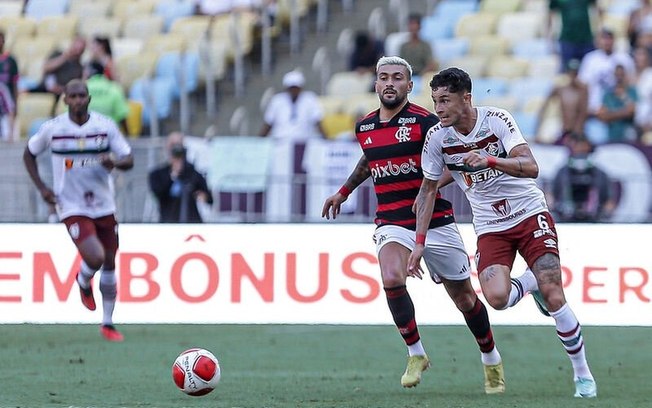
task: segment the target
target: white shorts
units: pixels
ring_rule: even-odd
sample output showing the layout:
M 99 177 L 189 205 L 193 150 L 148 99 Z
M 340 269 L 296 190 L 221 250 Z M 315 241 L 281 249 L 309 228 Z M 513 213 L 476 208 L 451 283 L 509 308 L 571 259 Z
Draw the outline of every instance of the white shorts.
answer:
M 426 243 L 423 256 L 424 261 L 432 279 L 437 283 L 441 283 L 441 278 L 452 280 L 464 280 L 470 277 L 471 268 L 468 254 L 464 245 L 456 223 L 452 223 L 447 225 L 427 230 Z M 411 251 L 415 245 L 416 232 L 403 227 L 391 225 L 387 225 L 376 228 L 373 238 L 378 256 L 385 243 L 394 242 L 399 243 Z

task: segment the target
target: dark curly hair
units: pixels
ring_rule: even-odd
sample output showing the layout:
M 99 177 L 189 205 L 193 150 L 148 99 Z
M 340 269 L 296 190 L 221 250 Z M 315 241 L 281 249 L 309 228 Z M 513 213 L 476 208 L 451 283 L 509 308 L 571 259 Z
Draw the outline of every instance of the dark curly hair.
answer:
M 433 76 L 433 77 L 429 84 L 432 89 L 443 87 L 447 88 L 449 92 L 453 93 L 464 92 L 470 93 L 472 90 L 472 82 L 468 73 L 467 73 L 461 69 L 455 67 L 451 67 L 443 70 Z

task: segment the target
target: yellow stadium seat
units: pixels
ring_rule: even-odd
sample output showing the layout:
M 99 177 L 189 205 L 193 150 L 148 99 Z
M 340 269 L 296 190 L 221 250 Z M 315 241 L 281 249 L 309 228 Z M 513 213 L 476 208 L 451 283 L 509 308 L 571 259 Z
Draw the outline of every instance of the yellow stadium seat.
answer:
M 110 38 L 114 38 L 118 37 L 121 31 L 123 23 L 121 19 L 106 17 L 85 17 L 80 19 L 78 26 L 78 33 L 86 38 L 90 38 L 97 35 L 105 36 Z
M 0 28 L 4 31 L 6 38 L 6 45 L 7 47 L 21 37 L 32 37 L 36 29 L 36 21 L 30 18 L 20 16 L 0 15 Z
M 528 61 L 524 59 L 515 57 L 499 56 L 500 57 L 491 58 L 487 66 L 486 76 L 507 79 L 512 79 L 527 76 L 530 65 Z
M 29 132 L 35 121 L 46 120 L 52 117 L 52 113 L 55 101 L 53 94 L 49 93 L 22 93 L 18 95 L 17 112 L 17 119 L 20 137 L 27 137 L 31 136 Z
M 62 16 L 53 16 L 43 17 L 38 23 L 36 29 L 36 36 L 40 36 L 57 37 L 58 40 L 67 39 L 72 39 L 77 31 L 78 17 L 73 15 L 66 15 Z
M 470 39 L 469 52 L 470 55 L 482 55 L 490 57 L 497 55 L 504 55 L 508 54 L 510 44 L 508 40 L 502 37 L 492 35 L 484 36 L 475 37 Z
M 59 40 L 54 36 L 40 36 L 38 37 L 23 37 L 19 38 L 12 44 L 11 51 L 19 63 L 20 64 L 27 64 L 33 60 L 46 60 L 55 50 L 57 45 L 56 41 Z
M 474 37 L 486 35 L 491 35 L 495 33 L 496 26 L 499 18 L 499 14 L 489 13 L 475 13 L 464 15 L 459 19 L 455 27 L 455 37 Z
M 324 115 L 337 113 L 343 111 L 346 99 L 340 96 L 326 95 L 319 95 L 319 103 L 324 114 Z
M 363 74 L 356 72 L 344 71 L 333 74 L 326 85 L 326 95 L 332 95 L 349 96 L 353 94 L 357 94 L 366 93 L 370 91 L 372 87 L 374 78 L 373 74 Z
M 169 30 L 169 34 L 180 35 L 185 39 L 185 44 L 198 44 L 200 39 L 205 38 L 209 28 L 210 20 L 210 16 L 190 16 L 186 17 L 182 17 L 174 20 Z M 217 18 L 219 21 L 220 17 Z
M 112 40 L 112 48 L 113 58 L 116 59 L 126 56 L 134 55 L 138 54 L 143 51 L 144 40 L 137 38 L 132 38 L 120 37 Z
M 216 81 L 224 78 L 226 74 L 227 62 L 227 53 L 228 45 L 223 41 L 211 41 L 209 42 L 204 39 L 199 42 L 199 55 L 200 59 L 199 70 L 199 82 L 203 85 L 206 81 L 207 75 L 210 73 Z M 212 67 L 209 73 L 209 67 Z
M 337 112 L 333 113 L 325 114 L 322 120 L 322 127 L 328 139 L 334 139 L 344 132 L 352 132 L 355 124 L 355 117 L 349 113 L 341 112 Z
M 163 32 L 164 20 L 162 16 L 156 15 L 139 15 L 126 18 L 123 24 L 122 31 L 122 36 L 129 38 L 137 38 L 145 40 L 153 36 L 159 35 Z
M 629 15 L 623 15 L 610 13 L 606 13 L 602 19 L 602 27 L 610 29 L 614 34 L 615 37 L 618 38 L 626 37 L 629 21 Z
M 555 54 L 550 55 L 531 59 L 528 70 L 527 75 L 531 77 L 542 78 L 555 78 L 559 74 L 560 70 L 560 61 L 559 56 Z
M 112 12 L 113 17 L 124 20 L 124 19 L 138 15 L 146 15 L 152 13 L 157 2 L 157 0 L 116 0 L 113 5 Z
M 502 14 L 512 12 L 519 10 L 524 0 L 482 0 L 480 4 L 480 10 L 481 12 Z
M 143 108 L 142 103 L 138 102 L 139 101 L 128 100 L 129 111 L 128 115 L 126 119 L 128 134 L 128 136 L 133 137 L 137 137 L 141 135 L 143 126 L 142 119 L 142 110 Z
M 69 14 L 78 16 L 81 19 L 89 17 L 108 17 L 111 9 L 111 0 L 96 0 L 92 1 L 86 0 L 70 0 L 69 7 Z
M 139 54 L 126 56 L 116 59 L 117 72 L 120 72 L 120 82 L 127 91 L 136 79 L 143 77 L 148 77 L 153 74 L 159 54 L 150 50 L 146 49 L 147 50 Z
M 23 0 L 5 0 L 0 2 L 0 16 L 6 16 L 17 17 L 21 16 L 24 2 Z
M 546 17 L 540 13 L 534 12 L 516 12 L 502 15 L 497 24 L 496 32 L 498 36 L 508 39 L 512 45 L 519 41 L 541 37 L 544 32 Z
M 485 76 L 489 58 L 483 55 L 467 55 L 455 58 L 454 58 L 449 61 L 449 66 L 453 67 L 457 67 L 465 71 L 472 77 L 480 77 Z
M 169 33 L 169 34 L 156 35 L 147 39 L 144 44 L 144 50 L 155 52 L 159 54 L 166 52 L 175 51 L 180 52 L 186 49 L 186 40 L 184 36 L 180 34 Z
M 374 110 L 378 109 L 379 103 L 378 95 L 374 92 L 365 91 L 363 92 L 352 93 L 349 95 L 345 96 L 345 103 L 344 107 L 346 112 L 357 118 L 365 115 Z

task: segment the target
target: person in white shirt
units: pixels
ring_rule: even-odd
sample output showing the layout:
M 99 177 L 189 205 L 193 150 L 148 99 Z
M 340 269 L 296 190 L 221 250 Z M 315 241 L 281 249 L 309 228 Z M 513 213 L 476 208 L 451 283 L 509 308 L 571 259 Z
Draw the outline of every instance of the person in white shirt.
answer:
M 605 91 L 612 88 L 616 82 L 614 72 L 616 65 L 623 65 L 628 76 L 632 78 L 635 76 L 636 70 L 633 58 L 628 53 L 616 51 L 614 47 L 614 33 L 608 29 L 603 28 L 598 35 L 597 40 L 597 44 L 598 48 L 586 54 L 582 59 L 578 74 L 579 79 L 587 85 L 589 89 L 589 98 L 588 107 L 590 115 L 594 115 L 601 107 Z
M 118 247 L 118 228 L 115 216 L 116 209 L 111 172 L 114 168 L 125 170 L 133 168 L 133 158 L 130 146 L 111 118 L 88 110 L 90 98 L 86 84 L 80 80 L 72 80 L 64 87 L 64 102 L 68 107 L 68 111 L 44 123 L 35 135 L 29 139 L 23 157 L 26 170 L 46 203 L 56 206 L 59 217 L 66 226 L 69 234 L 77 248 L 82 259 L 81 267 L 76 277 L 83 305 L 90 310 L 97 309 L 90 280 L 102 268 L 99 286 L 103 302 L 103 316 L 100 332 L 107 341 L 122 341 L 124 337 L 114 326 L 112 318 L 117 295 L 115 271 L 115 258 Z M 53 176 L 53 188 L 48 187 L 39 174 L 36 157 L 47 150 L 51 153 Z
M 566 301 L 562 285 L 557 233 L 543 193 L 537 186 L 534 179 L 538 176 L 539 167 L 528 145 L 511 114 L 503 109 L 491 107 L 474 107 L 472 103 L 472 83 L 468 73 L 458 68 L 448 68 L 435 75 L 430 83 L 436 114 L 442 120 L 428 131 L 422 154 L 423 181 L 414 205 L 417 216 L 416 235 L 424 234 L 428 227 L 438 189 L 452 178 L 465 193 L 472 208 L 474 229 L 478 237 L 476 258 L 478 277 L 484 296 L 491 306 L 499 310 L 512 306 L 528 291 L 532 293 L 541 312 L 554 318 L 558 336 L 572 363 L 576 388 L 575 397 L 594 397 L 598 394 L 596 384 L 587 362 L 580 324 Z M 533 282 L 517 282 L 509 277 L 517 252 L 524 258 L 535 278 Z M 424 247 L 418 242 L 408 260 L 408 274 L 417 274 Z
M 304 141 L 311 138 L 326 137 L 321 123 L 323 116 L 323 112 L 317 96 L 313 91 L 304 90 L 305 78 L 302 72 L 295 70 L 285 74 L 283 78 L 283 84 L 285 91 L 278 93 L 272 97 L 264 114 L 264 123 L 260 132 L 260 136 L 270 136 L 274 138 L 299 141 Z

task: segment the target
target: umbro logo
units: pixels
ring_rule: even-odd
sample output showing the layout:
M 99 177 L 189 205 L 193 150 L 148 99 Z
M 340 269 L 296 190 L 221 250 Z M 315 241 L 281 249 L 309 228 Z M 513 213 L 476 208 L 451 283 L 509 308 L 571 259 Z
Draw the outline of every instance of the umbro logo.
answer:
M 370 136 L 366 138 L 363 144 L 364 145 L 369 145 L 373 143 L 372 140 L 371 136 Z

